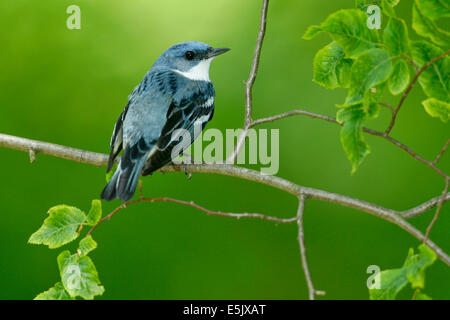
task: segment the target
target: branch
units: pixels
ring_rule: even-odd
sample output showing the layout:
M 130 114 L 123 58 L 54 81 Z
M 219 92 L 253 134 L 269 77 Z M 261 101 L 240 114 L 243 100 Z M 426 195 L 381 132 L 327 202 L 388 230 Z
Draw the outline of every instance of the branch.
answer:
M 411 234 L 420 241 L 424 241 L 425 238 L 423 234 L 413 226 L 404 220 L 418 215 L 436 206 L 439 201 L 439 197 L 430 200 L 414 208 L 404 211 L 398 211 L 390 209 L 358 199 L 313 188 L 304 187 L 282 178 L 275 176 L 263 175 L 257 171 L 232 165 L 210 164 L 191 164 L 187 165 L 168 165 L 161 169 L 160 172 L 183 172 L 187 168 L 189 172 L 196 173 L 206 173 L 217 174 L 236 177 L 263 184 L 276 188 L 289 193 L 297 197 L 301 192 L 308 198 L 334 203 L 359 210 L 379 217 L 397 225 Z M 34 140 L 27 139 L 4 134 L 0 134 L 0 147 L 4 147 L 23 151 L 28 153 L 30 149 L 34 150 L 35 154 L 41 153 L 78 162 L 99 166 L 106 166 L 108 157 L 106 154 L 97 153 Z M 429 247 L 433 249 L 446 264 L 450 265 L 450 257 L 440 248 L 430 240 L 425 241 Z M 450 201 L 450 193 L 446 194 L 444 201 Z
M 267 17 L 268 5 L 269 0 L 264 0 L 262 4 L 260 23 L 259 31 L 253 57 L 252 65 L 249 77 L 245 84 L 246 105 L 245 120 L 245 126 L 249 125 L 252 119 L 252 89 L 255 82 L 259 64 L 261 54 L 262 46 L 265 34 Z
M 231 155 L 227 158 L 227 163 L 232 164 L 234 163 L 239 153 L 245 142 L 245 139 L 248 133 L 248 129 L 252 126 L 252 91 L 258 70 L 262 47 L 266 29 L 267 13 L 269 0 L 263 0 L 261 12 L 259 31 L 254 52 L 251 68 L 248 80 L 245 83 L 245 103 L 246 101 L 245 110 L 244 127 L 243 131 L 239 137 L 236 146 Z
M 421 67 L 419 71 L 417 71 L 415 76 L 403 94 L 402 97 L 399 102 L 396 109 L 394 111 L 389 125 L 385 132 L 385 135 L 388 135 L 391 131 L 395 123 L 397 115 L 403 103 L 407 97 L 417 81 L 419 77 L 422 73 L 425 70 L 430 66 L 436 62 L 444 58 L 450 53 L 450 50 L 448 50 L 439 56 L 434 58 L 426 63 Z
M 436 157 L 434 161 L 432 161 L 432 164 L 435 165 L 439 162 L 441 158 L 447 149 L 450 142 L 450 139 L 448 139 L 437 156 Z
M 367 133 L 376 136 L 380 137 L 392 143 L 408 153 L 412 156 L 417 160 L 423 163 L 432 169 L 445 179 L 447 179 L 449 176 L 436 167 L 437 160 L 429 161 L 425 159 L 419 155 L 410 148 L 405 145 L 397 140 L 382 132 L 363 127 L 362 130 Z M 335 118 L 302 110 L 293 110 L 288 112 L 276 115 L 269 117 L 259 119 L 252 122 L 252 127 L 258 125 L 265 123 L 270 122 L 297 115 L 302 115 L 307 116 L 313 118 L 319 119 L 342 126 L 344 124 L 338 122 Z M 437 159 L 438 161 L 440 157 L 444 153 L 447 146 L 445 145 Z
M 438 203 L 436 209 L 434 216 L 426 230 L 425 236 L 423 242 L 424 243 L 426 242 L 433 227 L 438 218 L 445 199 L 448 192 L 449 186 L 449 181 L 450 179 L 446 179 L 445 186 L 445 187 L 440 198 Z
M 298 239 L 300 250 L 301 257 L 302 261 L 302 267 L 304 271 L 309 293 L 309 299 L 314 300 L 316 295 L 323 295 L 326 293 L 322 291 L 317 291 L 314 287 L 310 273 L 307 261 L 306 254 L 306 248 L 304 242 L 304 236 L 303 217 L 305 201 L 305 196 L 301 193 L 299 197 L 299 203 L 297 213 L 298 235 Z
M 230 217 L 238 219 L 243 218 L 256 218 L 279 223 L 290 223 L 298 221 L 296 217 L 284 219 L 265 215 L 257 213 L 234 213 L 217 211 L 213 211 L 199 205 L 192 201 L 186 201 L 167 197 L 149 198 L 145 198 L 141 196 L 139 199 L 129 201 L 124 203 L 112 211 L 111 213 L 99 220 L 97 224 L 91 227 L 86 236 L 90 235 L 97 227 L 99 225 L 105 221 L 108 220 L 118 212 L 132 204 L 144 202 L 168 202 L 180 204 L 192 207 L 205 213 L 209 215 L 221 216 L 226 217 Z
M 390 110 L 393 115 L 394 112 L 394 107 L 389 104 L 381 102 L 378 102 L 379 105 L 384 107 Z
M 332 123 L 339 124 L 340 124 L 335 118 L 319 114 L 316 114 L 308 111 L 300 110 L 294 110 L 287 112 L 273 116 L 264 118 L 258 119 L 252 122 L 252 127 L 258 125 L 269 122 L 272 122 L 281 119 L 297 115 L 304 115 L 313 118 L 315 118 L 327 121 Z
M 401 53 L 400 57 L 406 60 L 409 64 L 413 66 L 417 74 L 418 70 L 419 72 L 419 68 L 418 66 L 409 56 L 402 54 Z
M 33 155 L 30 159 L 34 162 L 37 154 L 44 154 L 73 161 L 98 166 L 105 166 L 108 160 L 108 156 L 104 154 L 87 151 L 51 143 L 28 139 L 4 134 L 0 134 L 0 147 L 8 148 L 26 152 Z

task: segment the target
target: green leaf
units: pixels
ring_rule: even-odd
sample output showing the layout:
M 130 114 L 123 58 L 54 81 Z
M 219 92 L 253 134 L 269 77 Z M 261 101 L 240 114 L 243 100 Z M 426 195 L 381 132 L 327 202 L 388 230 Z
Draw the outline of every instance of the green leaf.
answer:
M 64 263 L 71 255 L 69 250 L 65 250 L 59 254 L 57 258 L 58 267 L 61 272 L 61 270 L 62 268 Z
M 394 18 L 391 17 L 386 27 L 383 32 L 383 41 L 387 48 L 387 49 L 391 55 L 396 55 L 407 54 L 409 50 L 409 41 L 408 36 L 407 27 L 405 23 L 402 19 Z
M 442 17 L 450 17 L 450 2 L 447 0 L 420 0 L 416 2 L 416 3 L 423 15 L 432 20 L 436 20 Z
M 340 123 L 344 123 L 341 129 L 340 134 L 341 143 L 348 158 L 352 165 L 352 174 L 355 172 L 366 156 L 370 153 L 370 149 L 363 139 L 362 130 L 362 124 L 366 117 L 366 113 L 362 104 L 357 104 L 341 109 L 337 113 L 337 119 Z
M 390 5 L 394 7 L 394 6 L 399 5 L 397 4 L 401 1 L 399 0 L 386 0 L 386 2 Z
M 409 84 L 410 78 L 410 74 L 408 64 L 403 60 L 397 60 L 394 64 L 392 73 L 388 81 L 389 91 L 394 95 L 401 93 L 406 89 Z
M 80 256 L 84 256 L 91 252 L 92 251 L 97 248 L 97 244 L 95 240 L 94 241 L 91 235 L 88 235 L 80 241 L 79 246 L 78 252 Z
M 340 61 L 340 62 L 336 67 L 336 73 L 337 77 L 338 85 L 343 88 L 347 88 L 350 86 L 351 68 L 354 60 L 345 58 Z
M 419 253 L 415 255 L 410 256 L 405 262 L 404 267 L 408 268 L 408 273 L 407 271 L 406 276 L 411 284 L 411 287 L 414 289 L 418 288 L 423 289 L 425 285 L 425 269 L 434 263 L 437 258 L 437 256 L 435 252 L 427 246 L 422 244 L 418 248 Z
M 366 10 L 368 6 L 372 5 L 376 5 L 380 6 L 382 0 L 355 0 L 355 7 L 364 11 Z M 393 1 L 394 0 L 388 0 L 387 3 L 389 3 Z
M 350 88 L 348 96 L 346 100 L 346 104 L 355 104 L 363 101 L 364 95 L 367 91 L 388 79 L 392 71 L 392 63 L 388 53 L 386 50 L 374 48 L 367 51 L 359 56 L 352 65 L 351 71 Z
M 379 275 L 380 277 L 379 288 L 376 288 L 376 283 L 373 284 L 371 288 L 369 288 L 370 300 L 391 300 L 395 299 L 397 295 L 409 282 L 413 289 L 423 289 L 425 282 L 425 272 L 426 268 L 433 264 L 437 257 L 435 252 L 423 244 L 418 247 L 419 251 L 419 254 L 414 254 L 414 250 L 411 247 L 405 262 L 402 268 L 386 270 L 382 271 Z
M 315 25 L 313 25 L 308 27 L 302 38 L 305 40 L 310 40 L 314 38 L 315 36 L 321 32 L 322 32 L 322 30 L 319 26 Z
M 329 34 L 344 51 L 347 57 L 355 58 L 364 51 L 374 47 L 377 45 L 377 34 L 375 30 L 368 28 L 366 24 L 367 16 L 365 13 L 357 9 L 345 9 L 333 13 L 319 26 L 313 26 L 308 28 L 303 38 L 307 40 L 311 39 L 321 32 L 325 32 Z
M 442 122 L 447 123 L 450 117 L 450 103 L 438 100 L 434 98 L 429 98 L 429 99 L 422 101 L 422 103 L 427 113 L 433 117 L 438 117 L 440 118 Z
M 370 106 L 370 104 L 375 103 L 378 105 L 379 100 L 380 101 L 387 90 L 387 82 L 385 81 L 373 87 L 369 90 L 365 92 L 363 99 L 363 102 L 362 102 L 365 107 L 366 108 Z
M 87 219 L 86 224 L 89 225 L 93 226 L 94 225 L 99 221 L 102 215 L 102 210 L 101 201 L 99 200 L 92 200 L 91 207 L 91 208 L 87 216 Z
M 355 7 L 361 10 L 365 11 L 366 8 L 369 4 L 368 5 L 367 0 L 355 0 Z
M 441 46 L 448 47 L 450 40 L 450 33 L 439 28 L 435 23 L 435 22 L 428 18 L 421 10 L 418 5 L 419 1 L 416 0 L 413 6 L 413 23 L 412 25 L 417 34 L 428 38 L 435 43 Z
M 382 10 L 385 15 L 395 17 L 396 15 L 393 7 L 398 4 L 399 0 L 356 0 L 355 3 L 355 7 L 363 11 L 363 12 L 367 12 L 369 6 L 374 5 L 375 5 L 379 6 Z
M 378 117 L 380 109 L 380 105 L 378 103 L 371 101 L 366 102 L 368 103 L 363 104 L 363 108 L 366 113 L 366 118 L 368 119 L 372 119 Z
M 437 61 L 423 71 L 418 80 L 426 95 L 431 98 L 435 98 L 442 101 L 450 102 L 450 77 L 448 76 L 450 73 L 450 59 L 447 55 L 445 58 Z M 431 60 L 443 54 L 443 50 L 436 46 L 426 41 L 416 41 L 418 42 L 413 42 L 411 46 L 413 59 L 419 68 Z
M 35 300 L 75 300 L 68 293 L 60 282 L 58 282 L 53 287 L 48 290 L 37 295 L 34 299 Z
M 48 209 L 49 216 L 45 219 L 43 224 L 36 232 L 32 234 L 28 241 L 29 243 L 36 244 L 41 244 L 48 245 L 49 248 L 57 248 L 67 243 L 72 241 L 78 237 L 77 230 L 80 224 L 86 220 L 86 216 L 83 211 L 75 207 L 64 205 L 59 205 Z
M 58 257 L 58 264 L 60 267 L 60 274 L 64 287 L 71 297 L 75 297 L 79 296 L 85 299 L 93 299 L 95 296 L 104 294 L 104 287 L 100 285 L 100 282 L 96 268 L 89 256 L 80 256 L 77 254 L 70 255 L 69 251 L 63 251 Z
M 383 13 L 389 17 L 396 17 L 396 14 L 394 9 L 393 7 L 397 4 L 392 4 L 393 1 L 391 0 L 382 0 L 382 7 Z
M 344 58 L 344 51 L 334 42 L 332 42 L 319 50 L 315 56 L 313 64 L 313 81 L 326 88 L 331 89 L 338 87 L 339 85 L 336 68 L 341 63 Z

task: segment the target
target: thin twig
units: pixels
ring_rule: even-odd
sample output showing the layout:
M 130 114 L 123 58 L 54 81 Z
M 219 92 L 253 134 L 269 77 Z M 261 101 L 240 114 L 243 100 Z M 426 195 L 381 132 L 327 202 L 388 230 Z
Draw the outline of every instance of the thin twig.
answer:
M 108 220 L 118 212 L 132 204 L 144 202 L 169 202 L 189 206 L 210 215 L 237 218 L 235 219 L 248 218 L 254 218 L 266 220 L 279 223 L 292 223 L 297 221 L 297 217 L 289 218 L 279 218 L 261 214 L 257 213 L 234 213 L 217 211 L 213 211 L 199 205 L 192 201 L 186 201 L 172 198 L 168 197 L 144 198 L 143 197 L 138 199 L 129 201 L 124 203 L 116 208 L 111 213 L 99 220 L 97 224 L 91 227 L 86 236 L 90 235 L 96 227 L 105 221 Z
M 244 128 L 238 138 L 236 146 L 233 151 L 231 155 L 227 158 L 227 163 L 230 164 L 234 164 L 239 153 L 245 143 L 245 140 L 247 136 L 249 128 L 249 126 L 245 125 Z
M 409 64 L 413 66 L 417 74 L 418 70 L 419 72 L 419 68 L 418 66 L 409 56 L 402 54 L 401 53 L 400 57 L 406 60 Z
M 322 291 L 316 291 L 314 287 L 309 268 L 306 255 L 306 247 L 304 241 L 304 236 L 303 217 L 305 202 L 305 196 L 300 192 L 299 199 L 299 203 L 297 212 L 298 236 L 298 240 L 300 251 L 302 263 L 302 267 L 304 272 L 308 288 L 309 294 L 309 300 L 314 300 L 317 293 L 326 294 Z
M 428 166 L 437 173 L 445 179 L 447 179 L 448 175 L 435 166 L 435 164 L 431 161 L 426 160 L 404 144 L 382 132 L 363 127 L 362 130 L 367 133 L 376 136 L 380 137 L 392 143 L 408 153 L 412 156 L 417 160 L 423 163 Z M 273 121 L 297 115 L 304 115 L 309 117 L 314 118 L 320 119 L 328 122 L 337 124 L 341 126 L 344 124 L 339 122 L 335 118 L 302 110 L 293 110 L 288 112 L 269 117 L 263 118 L 253 121 L 252 127 L 254 126 Z
M 379 105 L 384 107 L 390 110 L 392 114 L 393 112 L 394 114 L 394 107 L 389 104 L 381 102 L 378 102 Z
M 405 219 L 410 219 L 414 217 L 418 216 L 427 211 L 437 206 L 441 200 L 442 195 L 435 197 L 425 202 L 420 205 L 408 210 L 402 211 L 399 215 L 403 217 Z M 447 193 L 444 200 L 442 201 L 446 202 L 450 201 L 450 192 L 447 192 Z
M 444 58 L 450 53 L 450 50 L 448 50 L 441 55 L 432 59 L 423 65 L 420 69 L 416 74 L 413 79 L 410 83 L 408 87 L 403 94 L 392 116 L 391 121 L 388 127 L 385 132 L 385 135 L 389 135 L 394 125 L 399 111 L 403 103 L 407 97 L 414 86 L 419 77 L 422 73 L 425 70 L 430 66 L 436 62 Z
M 309 188 L 303 187 L 299 187 L 298 192 L 302 194 L 305 198 L 315 199 L 342 204 L 377 216 L 398 226 L 429 246 L 443 262 L 450 266 L 450 256 L 432 241 L 428 239 L 417 229 L 402 218 L 400 213 L 384 208 L 356 199 Z M 143 202 L 171 202 L 189 206 L 211 215 L 230 217 L 237 218 L 255 218 L 262 219 L 279 223 L 290 223 L 298 221 L 298 217 L 286 218 L 281 218 L 255 213 L 229 213 L 218 211 L 213 211 L 205 208 L 192 202 L 165 197 L 157 198 L 141 198 L 123 203 L 109 214 L 101 219 L 98 223 L 91 228 L 87 234 L 88 235 L 100 224 L 109 219 L 118 212 L 123 209 L 132 204 Z M 450 194 L 447 194 L 446 199 L 450 198 Z M 418 207 L 422 207 L 426 204 L 424 204 Z M 421 209 L 428 209 L 428 207 Z
M 448 139 L 437 156 L 436 156 L 435 160 L 431 162 L 434 165 L 436 165 L 440 160 L 443 155 L 447 149 L 449 145 L 450 141 L 450 139 Z
M 410 148 L 397 140 L 389 136 L 384 134 L 384 133 L 363 127 L 362 130 L 367 133 L 373 135 L 381 137 L 395 145 L 410 154 L 412 157 L 428 166 L 442 177 L 446 180 L 449 176 L 438 168 L 430 161 L 425 159 Z
M 449 181 L 450 179 L 446 179 L 445 186 L 441 196 L 434 215 L 433 218 L 427 228 L 426 231 L 423 242 L 424 244 L 427 241 L 432 228 L 437 220 L 442 207 L 448 192 L 449 186 Z
M 264 123 L 271 122 L 281 119 L 297 115 L 304 115 L 312 118 L 316 118 L 330 122 L 334 123 L 339 124 L 339 123 L 335 118 L 302 110 L 291 110 L 291 111 L 276 115 L 269 117 L 257 119 L 258 120 L 253 121 L 252 126 L 253 127 Z
M 253 87 L 256 77 L 258 70 L 262 47 L 266 29 L 267 15 L 269 0 L 263 0 L 261 11 L 260 23 L 259 30 L 252 61 L 252 64 L 248 80 L 245 83 L 245 108 L 244 127 L 242 132 L 238 139 L 236 146 L 233 151 L 231 155 L 227 158 L 227 163 L 232 164 L 236 161 L 237 156 L 245 143 L 245 139 L 248 133 L 249 128 L 251 127 L 253 122 L 252 117 L 252 93 Z
M 258 70 L 262 47 L 266 29 L 267 15 L 268 10 L 269 0 L 263 0 L 261 11 L 260 23 L 258 35 L 254 52 L 251 70 L 248 79 L 245 84 L 246 105 L 245 120 L 245 126 L 248 126 L 252 120 L 252 91 Z

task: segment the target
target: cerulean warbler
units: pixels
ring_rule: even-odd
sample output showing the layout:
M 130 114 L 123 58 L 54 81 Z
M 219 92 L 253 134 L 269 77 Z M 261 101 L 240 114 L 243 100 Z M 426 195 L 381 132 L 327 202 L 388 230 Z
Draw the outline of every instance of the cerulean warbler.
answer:
M 120 151 L 123 150 L 118 167 L 101 194 L 102 198 L 109 201 L 117 198 L 127 202 L 134 194 L 140 175 L 150 174 L 172 161 L 174 148 L 180 141 L 180 136 L 173 134 L 183 128 L 190 133 L 190 141 L 185 141 L 179 154 L 192 143 L 207 123 L 213 117 L 215 92 L 214 87 L 209 77 L 210 62 L 218 55 L 227 52 L 228 48 L 213 48 L 202 42 L 191 41 L 177 44 L 169 48 L 158 58 L 139 84 L 130 94 L 128 102 L 115 125 L 110 144 L 111 149 L 109 157 L 107 172 L 111 170 L 113 164 Z M 195 126 L 200 126 L 200 130 L 194 130 Z

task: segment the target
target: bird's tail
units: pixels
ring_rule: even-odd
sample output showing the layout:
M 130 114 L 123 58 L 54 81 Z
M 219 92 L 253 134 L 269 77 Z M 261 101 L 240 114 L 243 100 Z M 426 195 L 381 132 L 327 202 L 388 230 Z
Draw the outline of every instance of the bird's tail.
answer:
M 118 167 L 112 177 L 103 190 L 101 194 L 101 198 L 110 201 L 116 198 L 118 198 L 123 201 L 128 201 L 133 197 L 138 181 L 142 168 L 145 162 L 145 157 L 138 159 L 137 162 L 124 161 L 124 157 L 122 157 L 121 161 Z

